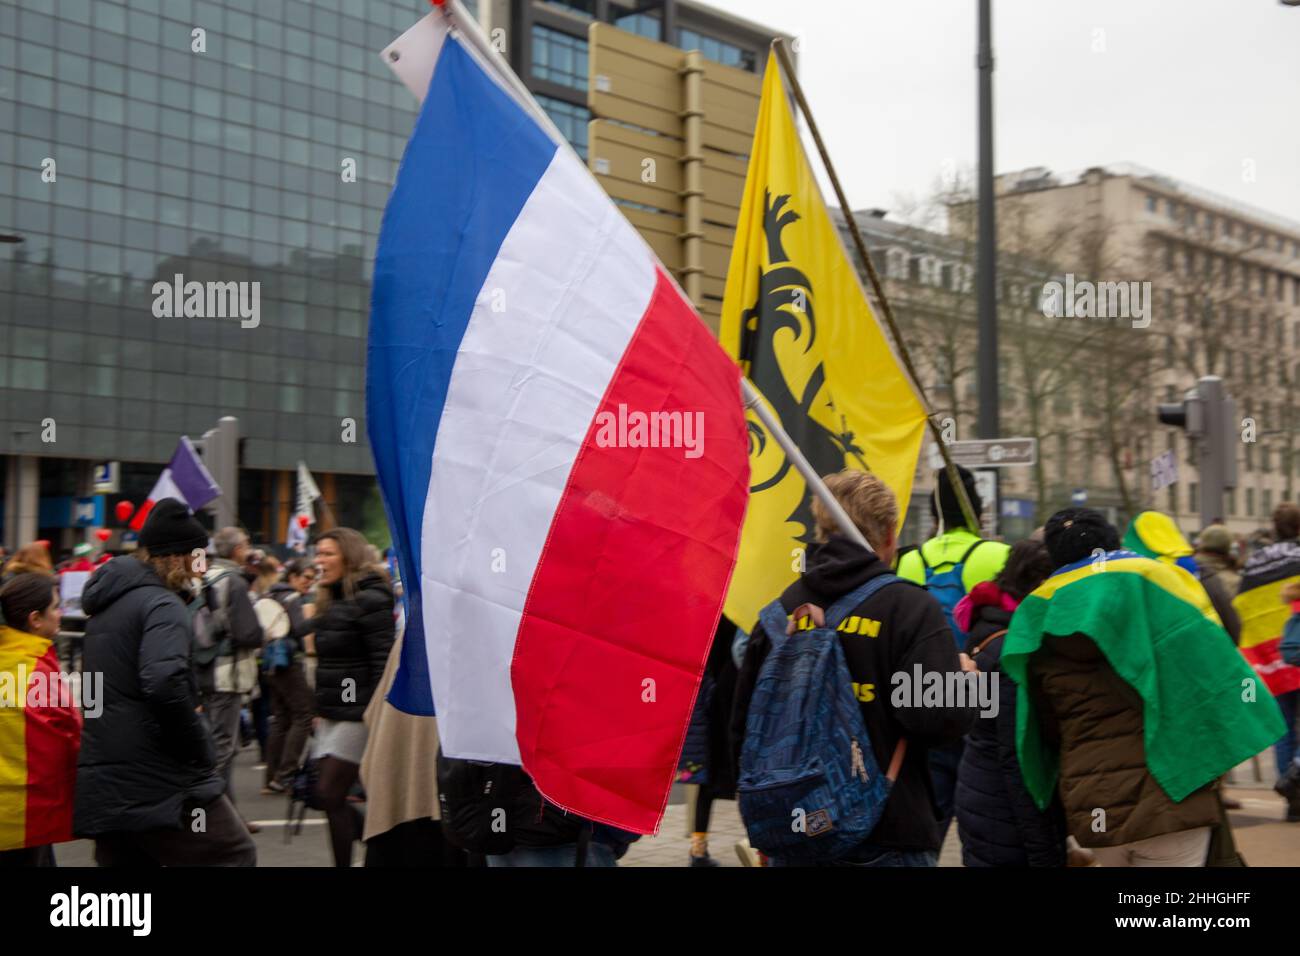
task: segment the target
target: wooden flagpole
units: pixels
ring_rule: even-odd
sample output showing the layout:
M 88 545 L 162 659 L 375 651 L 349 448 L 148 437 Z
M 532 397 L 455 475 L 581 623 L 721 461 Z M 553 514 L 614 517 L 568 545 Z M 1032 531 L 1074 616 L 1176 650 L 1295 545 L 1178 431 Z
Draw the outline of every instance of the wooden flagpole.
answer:
M 980 525 L 969 497 L 946 444 L 934 419 L 929 403 L 901 334 L 864 240 L 805 96 L 786 45 L 783 38 L 775 38 L 772 44 L 783 72 L 811 134 L 846 221 L 857 252 L 890 331 L 896 348 L 925 406 L 927 422 L 945 463 L 945 468 L 969 529 L 979 535 Z

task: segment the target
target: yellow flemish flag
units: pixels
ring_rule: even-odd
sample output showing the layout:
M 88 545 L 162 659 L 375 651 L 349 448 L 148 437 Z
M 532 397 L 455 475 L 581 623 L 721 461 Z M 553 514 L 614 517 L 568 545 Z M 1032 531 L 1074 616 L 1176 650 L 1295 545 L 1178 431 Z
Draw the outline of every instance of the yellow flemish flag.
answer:
M 738 360 L 781 424 L 822 476 L 848 467 L 874 472 L 896 493 L 903 518 L 927 420 L 923 404 L 869 305 L 814 178 L 796 130 L 774 55 L 768 61 L 756 130 L 726 286 L 720 326 L 721 345 Z M 807 484 L 751 410 L 749 414 L 751 496 L 725 612 L 732 621 L 747 629 L 757 620 L 758 612 L 797 577 L 804 547 L 812 541 L 811 494 Z

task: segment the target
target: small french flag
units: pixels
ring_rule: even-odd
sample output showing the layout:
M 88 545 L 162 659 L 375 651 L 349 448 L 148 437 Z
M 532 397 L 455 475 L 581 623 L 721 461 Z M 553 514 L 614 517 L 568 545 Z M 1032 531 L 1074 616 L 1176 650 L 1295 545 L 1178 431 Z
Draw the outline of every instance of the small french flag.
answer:
M 147 499 L 139 508 L 130 524 L 131 529 L 138 532 L 144 525 L 151 510 L 156 502 L 169 497 L 185 502 L 191 511 L 196 511 L 221 495 L 221 490 L 206 468 L 188 436 L 182 436 L 168 466 L 163 471 Z

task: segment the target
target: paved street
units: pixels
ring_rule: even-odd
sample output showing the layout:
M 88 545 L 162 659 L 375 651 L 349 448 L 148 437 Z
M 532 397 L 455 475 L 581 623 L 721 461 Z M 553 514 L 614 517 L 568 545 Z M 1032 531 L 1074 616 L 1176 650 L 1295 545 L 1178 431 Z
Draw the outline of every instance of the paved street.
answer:
M 238 805 L 246 817 L 262 825 L 262 831 L 254 836 L 258 846 L 259 866 L 330 866 L 323 814 L 310 810 L 301 833 L 285 841 L 287 798 L 260 796 L 261 772 L 255 768 L 256 746 L 248 746 L 238 755 L 235 776 Z M 1249 763 L 1234 771 L 1235 785 L 1227 791 L 1243 803 L 1243 809 L 1231 813 L 1239 848 L 1251 866 L 1300 866 L 1300 825 L 1282 822 L 1282 800 L 1271 791 L 1271 780 L 1257 783 Z M 659 835 L 634 843 L 620 865 L 650 867 L 685 866 L 690 842 L 686 830 L 686 803 L 683 788 L 675 788 Z M 725 868 L 742 866 L 733 846 L 745 835 L 734 801 L 717 801 L 712 810 L 711 852 Z M 78 841 L 59 847 L 56 855 L 61 866 L 93 866 L 93 845 L 88 841 Z M 940 866 L 961 866 L 960 847 L 954 825 L 941 854 Z M 359 847 L 355 857 L 359 864 L 363 853 Z

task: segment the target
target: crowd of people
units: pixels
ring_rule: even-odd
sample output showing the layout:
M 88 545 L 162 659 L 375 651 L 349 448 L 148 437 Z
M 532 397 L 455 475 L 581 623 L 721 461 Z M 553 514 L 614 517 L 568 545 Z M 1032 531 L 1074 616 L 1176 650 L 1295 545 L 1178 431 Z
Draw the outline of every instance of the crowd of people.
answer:
M 1143 512 L 1122 535 L 1095 510 L 1067 508 L 1015 544 L 985 540 L 967 522 L 958 491 L 941 470 L 929 503 L 939 532 L 918 547 L 900 549 L 898 503 L 889 488 L 871 474 L 845 470 L 826 482 L 867 547 L 814 500 L 815 530 L 798 579 L 746 629 L 724 619 L 716 630 L 680 760 L 680 781 L 699 785 L 692 808 L 691 866 L 717 866 L 707 840 L 714 801 L 737 798 L 750 836 L 741 858 L 754 865 L 934 866 L 954 820 L 966 866 L 1238 865 L 1222 780 L 1233 767 L 1273 747 L 1285 821 L 1300 822 L 1300 761 L 1296 733 L 1298 690 L 1265 687 L 1238 648 L 1244 624 L 1234 598 L 1264 583 L 1283 582 L 1277 601 L 1292 604 L 1279 649 L 1284 663 L 1300 667 L 1300 508 L 1285 502 L 1272 515 L 1272 536 L 1245 555 L 1226 527 L 1206 527 L 1191 545 L 1164 514 Z M 264 766 L 262 794 L 291 796 L 324 813 L 334 865 L 352 866 L 361 840 L 367 865 L 613 866 L 636 836 L 566 814 L 542 799 L 522 770 L 440 758 L 435 718 L 401 714 L 384 701 L 401 653 L 401 615 L 387 564 L 359 532 L 339 527 L 317 536 L 313 555 L 282 562 L 232 526 L 210 534 L 182 502 L 166 498 L 153 506 L 134 552 L 96 561 L 87 552 L 68 555 L 60 570 L 93 571 L 80 597 L 86 621 L 81 670 L 102 680 L 102 712 L 85 720 L 75 702 L 53 701 L 21 725 L 0 721 L 0 748 L 26 760 L 23 799 L 0 801 L 0 865 L 53 865 L 58 842 L 91 838 L 99 866 L 256 865 L 255 831 L 236 806 L 231 766 L 245 738 L 256 737 Z M 57 672 L 60 605 L 57 570 L 43 541 L 8 558 L 0 578 L 0 673 Z M 504 802 L 520 825 L 505 839 L 485 821 Z M 935 696 L 897 692 L 910 675 L 938 677 Z M 960 469 L 962 488 L 977 518 L 982 509 L 973 476 Z M 953 693 L 981 682 L 989 694 Z

